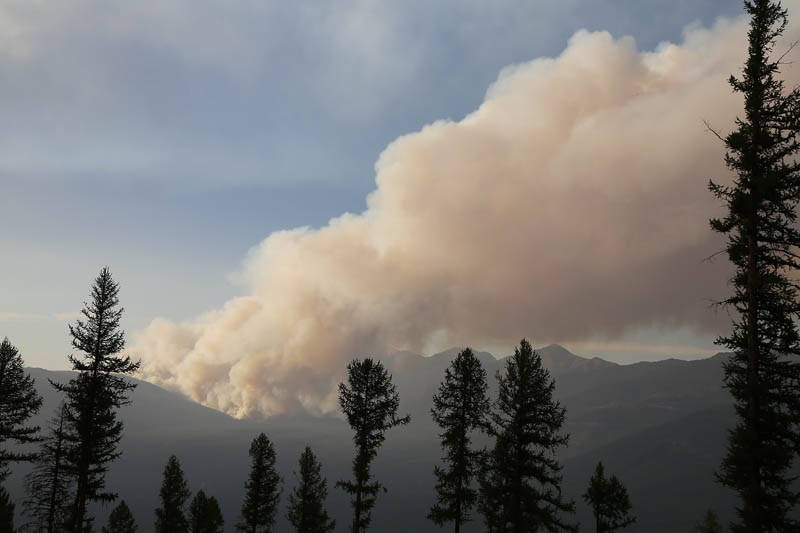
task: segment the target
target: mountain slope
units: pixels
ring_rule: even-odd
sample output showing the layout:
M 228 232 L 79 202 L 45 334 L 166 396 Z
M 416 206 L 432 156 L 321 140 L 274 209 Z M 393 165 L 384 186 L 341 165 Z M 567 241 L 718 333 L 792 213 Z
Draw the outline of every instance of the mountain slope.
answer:
M 564 491 L 578 503 L 579 517 L 586 524 L 588 510 L 579 498 L 599 458 L 628 485 L 639 521 L 630 531 L 683 531 L 709 506 L 728 517 L 731 504 L 730 495 L 713 482 L 710 474 L 723 454 L 725 429 L 730 423 L 730 400 L 720 386 L 722 356 L 691 362 L 673 360 L 624 366 L 577 356 L 556 345 L 539 350 L 556 381 L 556 395 L 567 408 L 567 430 L 571 435 L 571 446 L 561 454 L 565 467 Z M 251 440 L 262 430 L 274 441 L 284 482 L 283 504 L 294 482 L 293 471 L 302 448 L 308 443 L 318 455 L 329 483 L 328 506 L 338 525 L 337 531 L 346 531 L 351 516 L 347 497 L 332 486 L 336 480 L 349 477 L 352 449 L 350 428 L 339 418 L 277 417 L 267 420 L 237 420 L 145 382 L 139 382 L 131 404 L 120 411 L 126 430 L 122 443 L 123 455 L 113 466 L 108 479 L 109 488 L 119 492 L 128 502 L 143 532 L 151 531 L 162 469 L 170 453 L 180 458 L 192 490 L 203 489 L 219 499 L 226 521 L 226 531 L 234 531 L 250 461 L 247 452 Z M 427 358 L 401 351 L 382 358 L 399 389 L 403 412 L 411 412 L 412 424 L 390 431 L 375 463 L 375 474 L 390 490 L 379 496 L 371 531 L 439 531 L 424 517 L 433 499 L 433 467 L 440 455 L 437 430 L 430 419 L 431 398 L 457 348 Z M 45 397 L 40 424 L 54 412 L 59 399 L 46 380 L 66 381 L 72 373 L 29 369 Z M 484 352 L 479 354 L 495 393 L 494 373 L 505 363 Z M 17 501 L 21 500 L 23 468 L 16 468 L 8 487 Z M 98 525 L 103 523 L 110 509 L 97 507 Z M 277 531 L 289 530 L 282 509 Z M 465 531 L 483 531 L 478 517 Z

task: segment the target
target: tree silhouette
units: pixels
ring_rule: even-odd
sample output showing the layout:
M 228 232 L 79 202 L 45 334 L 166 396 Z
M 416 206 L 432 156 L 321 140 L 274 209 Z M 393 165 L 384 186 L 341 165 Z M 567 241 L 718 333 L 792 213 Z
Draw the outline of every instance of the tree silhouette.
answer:
M 245 498 L 241 512 L 241 518 L 236 527 L 237 531 L 245 533 L 258 533 L 269 532 L 273 530 L 278 505 L 282 491 L 281 484 L 281 478 L 276 470 L 276 455 L 273 444 L 263 432 L 253 440 L 249 452 L 252 461 L 249 477 L 245 484 Z
M 102 533 L 135 533 L 137 529 L 137 526 L 128 506 L 124 500 L 121 500 L 119 504 L 112 510 L 109 516 L 107 525 L 102 527 Z
M 467 348 L 459 353 L 445 372 L 445 377 L 433 398 L 432 417 L 442 430 L 440 436 L 442 448 L 445 452 L 443 459 L 444 467 L 435 466 L 437 500 L 427 517 L 440 526 L 453 521 L 455 533 L 459 533 L 462 524 L 470 520 L 470 511 L 477 500 L 477 492 L 471 485 L 473 479 L 478 473 L 482 456 L 481 451 L 471 449 L 471 433 L 477 429 L 485 428 L 491 405 L 487 395 L 486 372 L 471 349 Z
M 381 363 L 367 357 L 363 361 L 355 359 L 347 366 L 348 384 L 339 383 L 339 400 L 340 406 L 354 432 L 353 438 L 356 449 L 356 455 L 352 464 L 354 481 L 340 480 L 335 485 L 351 495 L 351 503 L 354 512 L 351 533 L 361 533 L 366 531 L 371 519 L 371 510 L 374 506 L 377 494 L 381 489 L 386 490 L 379 482 L 371 480 L 371 464 L 385 438 L 385 432 L 392 427 L 408 424 L 410 420 L 409 415 L 398 419 L 399 396 L 389 374 Z
M 74 480 L 67 469 L 66 458 L 67 451 L 65 437 L 65 427 L 67 407 L 63 401 L 58 410 L 58 415 L 50 421 L 48 434 L 41 445 L 32 471 L 25 477 L 26 499 L 23 504 L 24 516 L 28 519 L 26 530 L 42 533 L 54 533 L 64 531 L 69 517 L 71 492 L 74 487 Z
M 189 533 L 189 524 L 184 512 L 184 507 L 191 493 L 189 489 L 179 462 L 176 456 L 171 455 L 163 472 L 163 478 L 160 493 L 160 507 L 155 510 L 155 533 Z
M 562 468 L 554 456 L 556 450 L 568 443 L 568 435 L 560 433 L 565 417 L 565 410 L 553 397 L 555 385 L 547 370 L 543 368 L 539 355 L 524 338 L 512 357 L 507 359 L 504 375 L 497 374 L 499 388 L 496 410 L 492 416 L 492 432 L 496 439 L 494 448 L 488 458 L 485 477 L 481 481 L 481 506 L 487 526 L 492 532 L 533 532 L 538 531 L 577 530 L 576 526 L 563 521 L 561 514 L 574 512 L 574 503 L 564 500 L 561 492 Z
M 42 398 L 36 391 L 34 387 L 34 380 L 25 372 L 22 358 L 17 349 L 5 338 L 0 344 L 0 484 L 6 479 L 9 473 L 9 463 L 13 461 L 32 460 L 34 454 L 8 450 L 8 443 L 22 444 L 40 441 L 37 435 L 39 427 L 26 425 L 27 420 L 39 411 L 42 403 Z
M 190 529 L 191 533 L 222 533 L 224 529 L 224 522 L 219 504 L 214 496 L 208 497 L 203 490 L 199 490 L 193 499 L 190 505 Z
M 55 388 L 65 394 L 68 408 L 66 412 L 65 437 L 69 451 L 67 455 L 69 467 L 75 478 L 75 493 L 69 521 L 69 529 L 74 533 L 81 533 L 90 526 L 92 519 L 87 516 L 87 504 L 92 501 L 113 501 L 117 494 L 105 492 L 105 477 L 109 464 L 119 456 L 117 445 L 122 435 L 123 424 L 116 418 L 116 409 L 129 402 L 128 393 L 136 386 L 121 375 L 133 373 L 140 365 L 126 356 L 117 356 L 125 345 L 124 334 L 118 326 L 124 309 L 118 307 L 119 286 L 113 279 L 108 268 L 102 268 L 91 289 L 92 303 L 84 303 L 83 317 L 69 327 L 73 348 L 80 352 L 81 356 L 70 355 L 69 360 L 79 375 L 66 384 L 52 383 Z
M 796 226 L 796 208 L 800 199 L 800 164 L 797 159 L 800 124 L 800 88 L 785 92 L 783 81 L 778 78 L 782 58 L 771 59 L 776 39 L 784 32 L 788 14 L 778 1 L 754 0 L 744 2 L 750 17 L 749 52 L 741 77 L 731 76 L 730 83 L 734 91 L 744 95 L 745 117 L 737 118 L 735 130 L 725 137 L 727 167 L 736 174 L 731 187 L 710 182 L 710 190 L 728 208 L 725 218 L 711 220 L 712 229 L 728 236 L 726 252 L 736 269 L 732 280 L 733 294 L 722 303 L 734 314 L 732 334 L 716 341 L 735 353 L 724 365 L 725 384 L 734 399 L 739 423 L 730 431 L 727 454 L 717 474 L 718 481 L 738 492 L 742 505 L 737 508 L 738 523 L 732 524 L 733 532 L 763 532 L 800 530 L 800 525 L 790 514 L 800 495 L 792 486 L 791 465 L 800 447 L 800 363 L 796 360 L 800 353 L 798 287 L 794 273 L 800 266 L 800 233 Z
M 631 506 L 626 488 L 622 484 L 615 475 L 606 479 L 602 462 L 598 462 L 594 474 L 591 478 L 587 490 L 582 497 L 591 506 L 594 514 L 597 533 L 608 533 L 627 527 L 635 522 L 636 518 L 630 514 Z
M 0 533 L 14 533 L 14 512 L 15 506 L 5 488 L 0 486 Z
M 723 528 L 718 519 L 717 515 L 713 510 L 709 509 L 701 522 L 695 525 L 694 533 L 723 533 Z
M 288 497 L 289 503 L 287 517 L 297 533 L 325 533 L 335 530 L 335 521 L 330 519 L 324 506 L 327 495 L 327 482 L 321 473 L 321 467 L 310 447 L 306 446 L 299 460 L 299 476 L 296 471 L 297 485 Z

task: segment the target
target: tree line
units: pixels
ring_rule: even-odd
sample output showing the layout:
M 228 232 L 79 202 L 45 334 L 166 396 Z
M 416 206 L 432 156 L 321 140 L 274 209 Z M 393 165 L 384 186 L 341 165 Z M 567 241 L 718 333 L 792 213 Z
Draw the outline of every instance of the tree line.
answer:
M 503 375 L 498 372 L 499 394 L 495 401 L 489 400 L 485 369 L 469 348 L 460 352 L 449 367 L 433 399 L 432 417 L 441 429 L 442 463 L 434 468 L 437 498 L 427 517 L 440 526 L 452 522 L 457 533 L 476 507 L 490 532 L 578 529 L 561 516 L 573 513 L 574 503 L 561 497 L 561 467 L 554 457 L 556 449 L 567 444 L 568 436 L 560 433 L 566 412 L 553 397 L 555 385 L 537 353 L 524 338 L 507 361 Z M 40 410 L 42 401 L 17 349 L 6 338 L 0 346 L 0 483 L 9 475 L 11 462 L 32 461 L 34 469 L 26 476 L 21 531 L 86 533 L 95 529 L 86 507 L 92 502 L 112 503 L 120 496 L 105 489 L 105 476 L 112 462 L 120 456 L 118 446 L 124 429 L 116 410 L 131 402 L 129 395 L 136 385 L 124 377 L 138 370 L 139 363 L 120 355 L 126 341 L 120 326 L 119 287 L 105 267 L 91 286 L 91 301 L 83 306 L 82 318 L 68 328 L 77 354 L 68 356 L 77 375 L 66 383 L 50 382 L 64 397 L 44 433 L 26 421 Z M 367 532 L 378 495 L 388 489 L 372 475 L 372 465 L 389 429 L 410 423 L 410 416 L 398 416 L 399 394 L 382 362 L 369 358 L 355 359 L 347 366 L 347 381 L 339 384 L 339 405 L 353 432 L 354 455 L 351 479 L 336 481 L 336 486 L 350 495 L 353 514 L 350 532 Z M 185 509 L 191 494 L 177 456 L 168 458 L 153 523 L 158 533 L 221 532 L 225 523 L 217 499 L 200 489 Z M 283 483 L 276 469 L 276 452 L 270 439 L 262 432 L 250 445 L 251 468 L 236 531 L 255 533 L 273 531 Z M 296 485 L 288 497 L 287 519 L 300 533 L 322 533 L 334 530 L 335 524 L 326 511 L 327 481 L 311 448 L 307 446 L 299 459 Z M 612 531 L 632 522 L 627 492 L 615 478 L 605 480 L 600 464 L 584 497 L 594 507 L 599 531 Z M 137 526 L 125 501 L 121 500 L 109 515 L 102 532 L 134 532 Z M 0 485 L 0 533 L 14 530 L 14 507 L 7 492 Z M 472 448 L 472 439 L 479 432 L 496 439 L 492 450 Z M 5 443 L 40 444 L 37 454 L 9 450 Z
M 800 268 L 800 239 L 796 211 L 800 198 L 800 139 L 800 87 L 787 90 L 779 76 L 786 54 L 774 54 L 775 44 L 787 26 L 787 12 L 778 0 L 748 0 L 743 3 L 750 18 L 747 59 L 740 75 L 729 78 L 733 90 L 744 97 L 744 114 L 729 135 L 717 135 L 726 147 L 725 163 L 735 176 L 731 185 L 709 182 L 709 189 L 727 210 L 723 217 L 711 219 L 711 229 L 728 237 L 724 252 L 734 267 L 733 294 L 722 302 L 733 318 L 731 333 L 716 340 L 734 353 L 724 364 L 724 385 L 733 397 L 738 423 L 729 432 L 727 454 L 716 473 L 717 481 L 737 492 L 740 502 L 730 529 L 736 533 L 799 531 L 800 525 L 792 514 L 800 498 L 791 472 L 800 451 L 800 306 L 796 273 Z M 434 398 L 432 416 L 441 429 L 442 460 L 434 469 L 436 497 L 427 517 L 440 526 L 451 524 L 456 532 L 478 512 L 489 532 L 576 531 L 571 518 L 575 504 L 561 493 L 561 467 L 554 453 L 569 442 L 561 429 L 567 413 L 553 397 L 555 383 L 528 342 L 523 340 L 498 374 L 499 396 L 488 400 L 485 371 L 469 349 L 460 352 L 449 368 Z M 105 489 L 105 473 L 118 454 L 122 425 L 115 415 L 135 386 L 123 377 L 135 372 L 139 364 L 120 354 L 126 341 L 119 327 L 118 286 L 104 268 L 92 287 L 91 300 L 70 332 L 76 354 L 69 357 L 77 376 L 66 383 L 51 383 L 65 397 L 43 435 L 26 421 L 40 409 L 42 403 L 15 347 L 6 339 L 0 345 L 0 483 L 7 479 L 11 462 L 33 461 L 35 467 L 26 480 L 25 527 L 35 531 L 87 532 L 93 529 L 93 518 L 86 513 L 89 502 L 112 502 L 119 496 Z M 389 429 L 410 423 L 409 416 L 398 417 L 399 396 L 380 361 L 354 359 L 347 368 L 348 381 L 339 386 L 340 407 L 353 431 L 352 478 L 335 484 L 350 495 L 353 514 L 351 532 L 366 532 L 377 496 L 387 489 L 372 476 L 371 465 Z M 240 531 L 270 531 L 280 494 L 280 479 L 274 471 L 274 448 L 262 434 L 251 445 L 253 470 L 246 484 Z M 215 499 L 200 490 L 190 504 L 189 519 L 179 512 L 190 495 L 176 457 L 168 460 L 156 523 L 181 523 L 159 531 L 181 531 L 223 522 Z M 328 531 L 334 527 L 323 507 L 327 484 L 309 447 L 301 455 L 298 487 L 290 496 L 290 520 L 299 531 Z M 614 531 L 635 521 L 625 487 L 599 463 L 583 496 L 594 512 L 596 531 Z M 14 505 L 0 484 L 0 532 L 12 531 Z M 136 528 L 123 501 L 111 515 L 122 527 Z M 722 525 L 710 510 L 696 531 L 721 531 Z M 7 445 L 40 444 L 38 454 L 11 450 Z M 473 438 L 482 433 L 494 443 L 481 449 L 473 447 Z

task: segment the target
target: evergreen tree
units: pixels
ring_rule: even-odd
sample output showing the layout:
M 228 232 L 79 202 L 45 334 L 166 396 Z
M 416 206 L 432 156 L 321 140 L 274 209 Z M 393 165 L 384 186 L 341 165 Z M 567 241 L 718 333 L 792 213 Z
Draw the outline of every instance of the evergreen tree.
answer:
M 199 490 L 193 499 L 190 505 L 190 529 L 191 533 L 223 533 L 224 522 L 219 504 L 214 496 L 208 497 L 203 490 Z
M 26 497 L 23 507 L 27 521 L 25 530 L 38 533 L 53 533 L 65 531 L 69 515 L 71 491 L 74 487 L 73 479 L 67 470 L 66 457 L 65 425 L 67 406 L 62 402 L 58 411 L 58 416 L 50 421 L 48 435 L 42 443 L 38 454 L 34 462 L 34 469 L 25 477 Z
M 102 528 L 102 533 L 135 533 L 137 529 L 137 526 L 128 506 L 124 500 L 121 500 L 119 504 L 113 509 L 109 516 L 107 525 Z
M 0 533 L 14 533 L 14 512 L 15 506 L 6 490 L 0 486 Z
M 502 527 L 501 512 L 502 508 L 501 491 L 497 489 L 502 486 L 503 481 L 499 469 L 494 469 L 495 457 L 500 458 L 503 454 L 500 448 L 502 442 L 496 442 L 492 450 L 482 455 L 479 467 L 479 490 L 476 508 L 483 518 L 487 533 L 496 533 L 500 531 L 505 531 Z
M 355 359 L 347 366 L 349 384 L 339 383 L 339 398 L 340 406 L 354 432 L 353 438 L 356 449 L 356 455 L 352 464 L 354 481 L 339 480 L 336 485 L 351 495 L 351 503 L 354 513 L 354 517 L 351 527 L 351 533 L 362 533 L 366 531 L 371 520 L 371 510 L 374 506 L 378 492 L 385 489 L 379 482 L 371 480 L 371 464 L 384 440 L 386 431 L 396 426 L 409 424 L 410 416 L 398 418 L 399 396 L 390 376 L 381 363 L 370 358 L 366 358 L 362 361 Z
M 703 521 L 697 524 L 694 529 L 694 533 L 723 533 L 723 529 L 714 510 L 708 509 Z
M 184 507 L 191 493 L 189 489 L 179 462 L 176 456 L 171 455 L 163 472 L 163 479 L 160 491 L 160 500 L 161 506 L 155 510 L 155 533 L 189 533 L 189 524 L 184 513 Z
M 567 444 L 569 436 L 560 433 L 565 417 L 565 410 L 553 397 L 555 385 L 547 370 L 543 368 L 539 355 L 524 338 L 512 357 L 507 360 L 504 375 L 497 374 L 499 389 L 496 410 L 492 416 L 492 433 L 497 438 L 486 468 L 490 474 L 481 483 L 482 510 L 489 510 L 489 516 L 485 516 L 487 527 L 496 532 L 511 532 L 518 533 L 539 531 L 576 530 L 575 526 L 565 522 L 561 515 L 574 512 L 574 503 L 565 501 L 561 492 L 562 468 L 555 457 L 556 449 Z
M 39 411 L 42 403 L 42 398 L 36 391 L 34 387 L 34 381 L 24 370 L 24 363 L 17 349 L 5 338 L 0 344 L 0 484 L 6 479 L 9 473 L 9 463 L 13 461 L 30 460 L 35 456 L 31 454 L 8 450 L 8 443 L 23 444 L 38 441 L 38 427 L 26 425 L 27 420 Z
M 253 440 L 249 452 L 252 463 L 249 478 L 245 483 L 245 500 L 242 507 L 240 520 L 236 527 L 237 531 L 244 533 L 264 533 L 273 531 L 276 513 L 282 490 L 281 485 L 282 480 L 276 469 L 276 454 L 272 442 L 262 433 Z
M 732 279 L 733 294 L 723 302 L 734 314 L 733 333 L 716 341 L 735 353 L 724 365 L 725 385 L 734 398 L 738 424 L 730 431 L 727 454 L 717 474 L 718 480 L 738 493 L 742 504 L 737 509 L 738 523 L 732 524 L 733 532 L 766 532 L 800 530 L 800 524 L 790 516 L 800 496 L 792 487 L 791 465 L 800 447 L 800 363 L 796 360 L 800 352 L 798 288 L 794 272 L 800 267 L 800 233 L 796 225 L 796 208 L 800 199 L 800 164 L 797 160 L 800 124 L 800 88 L 785 92 L 783 81 L 779 79 L 781 58 L 771 58 L 776 40 L 783 32 L 787 23 L 787 13 L 778 0 L 752 0 L 744 3 L 750 17 L 749 52 L 741 77 L 731 76 L 730 83 L 734 91 L 744 95 L 745 117 L 737 119 L 735 130 L 725 137 L 727 167 L 736 174 L 730 187 L 710 182 L 710 190 L 728 208 L 725 218 L 711 220 L 712 229 L 728 236 L 726 251 L 736 270 Z
M 636 518 L 630 514 L 631 506 L 626 488 L 622 484 L 615 475 L 606 479 L 602 462 L 598 462 L 595 472 L 591 478 L 587 490 L 582 497 L 591 506 L 594 514 L 597 533 L 608 533 L 627 527 L 635 522 Z
M 74 533 L 82 533 L 92 521 L 87 516 L 87 504 L 93 501 L 114 501 L 116 494 L 105 492 L 105 477 L 109 464 L 119 456 L 117 445 L 122 435 L 123 424 L 116 418 L 116 409 L 129 402 L 128 393 L 136 386 L 121 375 L 133 373 L 140 365 L 128 357 L 116 355 L 125 347 L 124 334 L 118 326 L 124 309 L 118 307 L 118 285 L 112 278 L 108 268 L 103 268 L 95 280 L 91 290 L 92 302 L 84 305 L 82 312 L 84 318 L 69 327 L 73 348 L 81 352 L 81 356 L 70 355 L 69 360 L 79 375 L 66 384 L 53 383 L 54 387 L 65 394 L 67 403 L 65 439 L 69 446 L 68 461 L 75 478 L 75 492 L 68 528 Z
M 327 482 L 321 473 L 321 467 L 310 447 L 306 446 L 299 460 L 299 475 L 295 472 L 298 484 L 289 496 L 289 502 L 287 516 L 297 533 L 326 533 L 332 531 L 335 527 L 335 521 L 330 519 L 323 505 L 327 497 Z
M 440 435 L 442 447 L 445 451 L 444 467 L 435 466 L 437 500 L 427 517 L 440 526 L 453 521 L 455 533 L 459 533 L 462 524 L 470 520 L 470 512 L 477 498 L 477 492 L 471 485 L 473 478 L 477 475 L 482 455 L 481 451 L 471 449 L 471 433 L 478 429 L 485 428 L 491 405 L 487 395 L 486 372 L 471 349 L 467 348 L 459 353 L 445 372 L 445 377 L 433 399 L 432 417 L 443 431 Z

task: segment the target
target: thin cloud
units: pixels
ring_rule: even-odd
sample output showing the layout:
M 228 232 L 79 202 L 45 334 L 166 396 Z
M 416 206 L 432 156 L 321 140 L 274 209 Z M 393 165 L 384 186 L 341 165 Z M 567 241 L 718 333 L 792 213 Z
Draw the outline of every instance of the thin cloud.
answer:
M 55 319 L 62 321 L 65 320 L 70 320 L 79 318 L 83 315 L 79 312 L 69 312 L 65 313 L 56 313 L 52 315 Z

